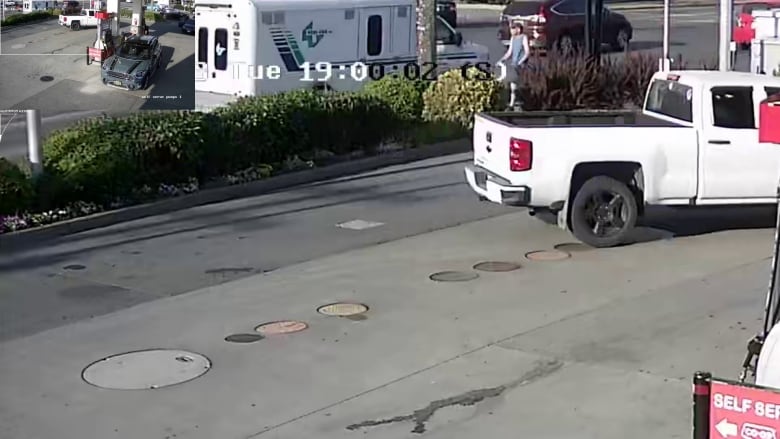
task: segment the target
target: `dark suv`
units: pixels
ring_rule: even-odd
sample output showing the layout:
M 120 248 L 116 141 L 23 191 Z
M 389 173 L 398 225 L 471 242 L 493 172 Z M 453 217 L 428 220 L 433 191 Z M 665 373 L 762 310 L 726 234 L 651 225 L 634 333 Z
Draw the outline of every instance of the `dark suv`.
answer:
M 520 21 L 523 25 L 532 49 L 549 50 L 555 48 L 566 52 L 581 45 L 584 41 L 586 0 L 545 0 L 543 1 L 516 1 L 509 4 L 505 7 L 501 15 L 498 38 L 507 45 L 510 37 L 509 26 L 511 22 Z M 616 13 L 604 8 L 604 15 L 602 19 L 602 42 L 609 45 L 615 50 L 627 50 L 633 35 L 633 27 L 623 14 Z

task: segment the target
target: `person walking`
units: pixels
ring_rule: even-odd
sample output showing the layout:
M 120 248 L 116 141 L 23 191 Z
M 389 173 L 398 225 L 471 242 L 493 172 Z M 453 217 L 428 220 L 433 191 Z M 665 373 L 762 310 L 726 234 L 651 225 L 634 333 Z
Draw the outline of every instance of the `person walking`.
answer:
M 506 66 L 506 81 L 510 86 L 510 97 L 509 108 L 518 110 L 520 105 L 517 101 L 517 97 L 520 80 L 520 70 L 527 61 L 530 53 L 529 42 L 527 35 L 525 35 L 523 25 L 516 21 L 512 23 L 510 28 L 511 36 L 507 51 L 497 64 L 506 64 L 506 61 L 511 59 L 511 63 Z

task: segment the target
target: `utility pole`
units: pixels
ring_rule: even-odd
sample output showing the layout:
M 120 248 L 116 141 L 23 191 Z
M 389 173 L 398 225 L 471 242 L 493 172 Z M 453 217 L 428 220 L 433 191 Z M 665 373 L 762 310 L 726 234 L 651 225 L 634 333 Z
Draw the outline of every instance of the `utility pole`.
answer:
M 417 52 L 419 65 L 422 66 L 426 63 L 436 63 L 436 36 L 435 32 L 436 16 L 436 7 L 435 0 L 417 0 Z
M 663 57 L 660 61 L 659 66 L 659 70 L 667 72 L 671 70 L 670 47 L 670 6 L 670 0 L 664 0 L 664 12 L 663 19 L 664 23 L 663 34 Z
M 720 0 L 720 17 L 719 48 L 719 71 L 726 71 L 731 70 L 731 53 L 733 10 L 733 0 Z

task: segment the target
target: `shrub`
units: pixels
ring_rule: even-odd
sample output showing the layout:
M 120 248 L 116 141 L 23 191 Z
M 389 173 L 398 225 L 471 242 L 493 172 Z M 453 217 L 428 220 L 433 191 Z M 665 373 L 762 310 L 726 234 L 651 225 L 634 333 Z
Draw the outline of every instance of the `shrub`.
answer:
M 380 100 L 390 107 L 397 117 L 403 120 L 414 122 L 420 121 L 422 117 L 423 107 L 423 94 L 430 82 L 418 80 L 416 81 L 411 81 L 399 76 L 386 76 L 380 80 L 370 82 L 364 87 L 364 92 Z
M 203 143 L 211 140 L 203 129 L 201 113 L 177 112 L 140 112 L 121 118 L 100 118 L 87 120 L 70 129 L 54 133 L 44 143 L 45 168 L 62 187 L 57 191 L 61 202 L 82 201 L 108 203 L 118 198 L 131 196 L 136 189 L 145 185 L 154 186 L 164 183 L 180 183 L 201 172 L 201 160 L 204 150 Z
M 0 157 L 0 215 L 13 215 L 27 210 L 30 206 L 34 196 L 32 182 L 25 172 L 21 170 L 18 166 L 4 158 Z
M 469 68 L 464 75 L 460 69 L 451 70 L 441 75 L 423 94 L 424 106 L 423 116 L 426 120 L 434 122 L 453 122 L 467 128 L 473 127 L 473 117 L 475 113 L 494 109 L 499 101 L 501 89 L 500 83 L 492 79 L 480 79 L 481 72 L 475 68 Z
M 55 17 L 62 15 L 62 10 L 57 8 L 56 8 L 52 10 L 51 15 Z
M 37 11 L 29 13 L 16 14 L 6 17 L 0 24 L 3 26 L 10 26 L 22 24 L 37 21 L 44 20 L 52 17 L 51 12 L 47 11 Z

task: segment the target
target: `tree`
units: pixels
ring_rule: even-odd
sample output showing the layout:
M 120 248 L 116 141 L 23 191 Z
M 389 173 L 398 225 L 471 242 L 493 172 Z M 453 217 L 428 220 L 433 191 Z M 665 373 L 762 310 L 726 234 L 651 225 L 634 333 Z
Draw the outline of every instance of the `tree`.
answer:
M 417 48 L 418 62 L 421 66 L 427 63 L 436 63 L 436 48 L 435 31 L 436 7 L 435 0 L 417 0 Z

